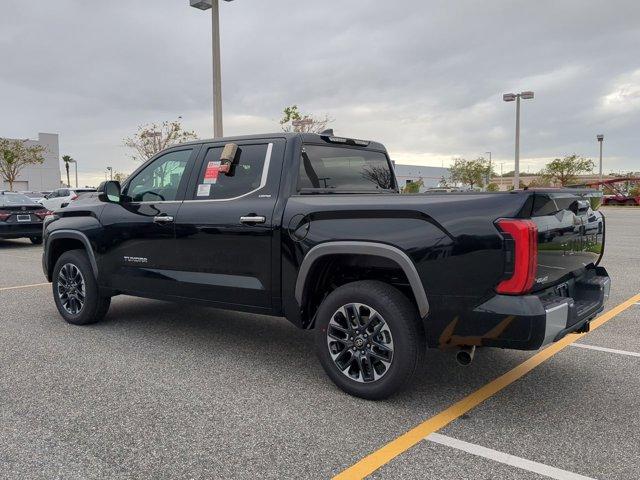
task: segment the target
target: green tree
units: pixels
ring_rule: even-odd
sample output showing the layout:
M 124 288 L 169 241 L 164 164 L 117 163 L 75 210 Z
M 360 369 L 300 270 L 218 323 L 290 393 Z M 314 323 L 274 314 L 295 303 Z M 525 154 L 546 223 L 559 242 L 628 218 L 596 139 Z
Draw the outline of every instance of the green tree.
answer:
M 149 124 L 139 126 L 137 132 L 133 135 L 124 139 L 124 146 L 131 148 L 134 152 L 132 158 L 137 161 L 145 161 L 161 151 L 174 145 L 197 139 L 197 135 L 192 131 L 185 131 L 182 125 L 182 117 L 179 116 L 176 120 Z
M 402 189 L 402 193 L 407 194 L 412 194 L 419 193 L 421 188 L 425 185 L 422 178 L 419 179 L 419 180 L 412 182 L 407 183 Z
M 472 189 L 476 186 L 484 185 L 484 180 L 493 176 L 493 169 L 488 160 L 484 159 L 482 156 L 474 160 L 467 160 L 463 158 L 455 158 L 453 164 L 450 168 L 451 174 L 451 180 L 456 183 L 461 183 L 468 186 Z
M 561 159 L 557 158 L 547 164 L 545 168 L 541 171 L 541 175 L 550 182 L 559 183 L 563 186 L 565 186 L 575 182 L 579 174 L 592 171 L 595 163 L 591 160 L 574 154 Z
M 293 105 L 284 108 L 282 117 L 279 123 L 283 131 L 288 132 L 313 133 L 319 133 L 325 130 L 327 126 L 334 120 L 326 115 L 323 117 L 316 117 L 310 114 L 301 114 L 297 105 Z
M 13 190 L 13 185 L 20 173 L 26 166 L 38 164 L 41 164 L 45 161 L 43 155 L 46 150 L 45 146 L 37 145 L 31 146 L 27 145 L 28 140 L 20 140 L 0 139 L 0 176 L 9 183 L 9 190 Z
M 542 175 L 529 181 L 528 186 L 530 188 L 536 188 L 551 187 L 552 185 L 550 179 Z
M 115 171 L 113 174 L 113 180 L 116 181 L 117 181 L 122 184 L 129 176 L 131 174 L 127 174 L 119 171 Z
M 487 191 L 490 192 L 496 192 L 500 190 L 499 185 L 495 183 L 489 183 L 487 186 Z
M 67 181 L 67 187 L 71 187 L 70 180 L 70 168 L 69 164 L 73 162 L 73 158 L 68 155 L 64 155 L 62 158 L 63 161 L 65 166 Z

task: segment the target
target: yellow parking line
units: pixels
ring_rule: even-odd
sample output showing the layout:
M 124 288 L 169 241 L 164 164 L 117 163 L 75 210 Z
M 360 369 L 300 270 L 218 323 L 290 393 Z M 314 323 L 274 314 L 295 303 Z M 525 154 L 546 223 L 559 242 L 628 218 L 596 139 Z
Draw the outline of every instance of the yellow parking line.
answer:
M 7 287 L 0 287 L 0 291 L 14 290 L 21 289 L 37 287 L 48 285 L 52 285 L 49 283 L 41 283 L 37 284 L 34 284 L 17 286 Z
M 494 395 L 532 370 L 586 334 L 573 334 L 565 337 L 559 341 L 552 344 L 513 369 L 492 381 L 446 409 L 415 427 L 335 476 L 333 480 L 361 479 L 374 472 L 433 433 L 443 428 L 450 423 Z M 640 301 L 640 293 L 608 311 L 591 322 L 591 330 L 596 329 L 636 303 Z
M 33 257 L 28 257 L 17 255 L 2 253 L 0 253 L 0 256 L 7 256 L 11 258 L 23 259 L 28 260 L 40 260 L 40 258 L 39 256 Z

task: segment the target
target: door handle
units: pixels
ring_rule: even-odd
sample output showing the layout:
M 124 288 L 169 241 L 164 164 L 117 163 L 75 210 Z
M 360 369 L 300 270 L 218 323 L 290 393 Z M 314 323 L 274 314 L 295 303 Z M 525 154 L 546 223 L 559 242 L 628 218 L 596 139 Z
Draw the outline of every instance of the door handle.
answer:
M 171 223 L 175 220 L 173 216 L 161 215 L 163 216 L 155 216 L 153 219 L 154 223 L 158 223 L 162 224 L 167 223 Z
M 266 222 L 266 217 L 264 216 L 259 216 L 254 215 L 250 216 L 244 216 L 240 217 L 240 222 L 244 224 L 261 224 Z

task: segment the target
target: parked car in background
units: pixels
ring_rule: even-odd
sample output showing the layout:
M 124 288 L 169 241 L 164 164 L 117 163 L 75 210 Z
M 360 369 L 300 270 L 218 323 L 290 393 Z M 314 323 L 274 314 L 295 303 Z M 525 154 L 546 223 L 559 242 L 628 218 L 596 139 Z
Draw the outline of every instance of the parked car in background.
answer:
M 0 192 L 0 238 L 6 239 L 25 238 L 29 238 L 33 244 L 42 244 L 42 223 L 46 216 L 52 213 L 41 205 L 25 195 L 17 193 L 7 192 Z
M 77 188 L 73 189 L 65 188 L 61 188 L 52 192 L 41 202 L 47 209 L 52 211 L 67 206 L 72 201 L 76 200 L 80 194 L 87 192 L 95 192 L 95 188 Z
M 68 202 L 66 201 L 62 203 L 61 208 L 65 208 L 66 207 L 73 202 L 74 203 L 84 200 L 95 198 L 100 194 L 96 190 L 88 190 L 86 191 L 79 191 L 75 197 L 71 198 Z
M 41 203 L 50 192 L 45 192 L 47 193 L 42 192 L 30 191 L 21 191 L 20 194 L 24 195 L 38 203 Z

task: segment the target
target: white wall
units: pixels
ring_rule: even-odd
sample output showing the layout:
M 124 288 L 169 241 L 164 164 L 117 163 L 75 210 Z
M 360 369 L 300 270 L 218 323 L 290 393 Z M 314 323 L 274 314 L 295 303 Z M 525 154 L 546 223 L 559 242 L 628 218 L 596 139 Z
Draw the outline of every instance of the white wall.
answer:
M 60 188 L 61 179 L 60 174 L 59 149 L 59 139 L 58 134 L 38 133 L 38 140 L 28 140 L 27 144 L 31 146 L 36 145 L 41 145 L 45 147 L 44 160 L 44 164 L 30 166 L 23 169 L 17 180 L 18 183 L 14 184 L 14 190 L 48 191 Z M 8 189 L 8 182 L 4 181 L 4 188 Z M 27 186 L 25 189 L 25 181 Z

